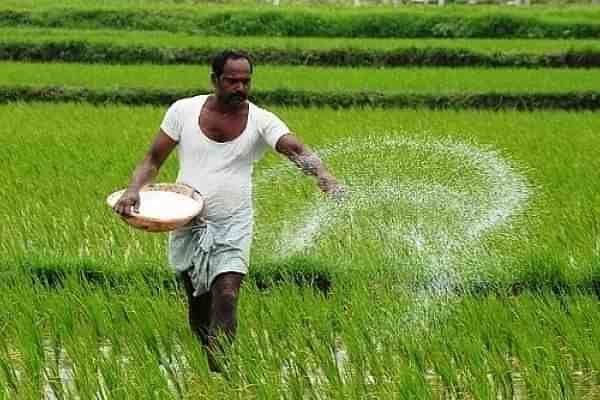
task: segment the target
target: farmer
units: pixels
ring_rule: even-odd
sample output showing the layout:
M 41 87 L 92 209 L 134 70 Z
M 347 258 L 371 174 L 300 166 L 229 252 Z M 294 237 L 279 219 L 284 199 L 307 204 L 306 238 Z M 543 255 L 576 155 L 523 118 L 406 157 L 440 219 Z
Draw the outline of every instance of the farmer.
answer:
M 172 104 L 166 113 L 154 142 L 143 160 L 135 170 L 127 190 L 113 207 L 117 213 L 127 216 L 140 205 L 139 190 L 157 175 L 162 164 L 178 143 L 179 169 L 177 182 L 190 185 L 203 196 L 205 203 L 203 214 L 188 226 L 169 234 L 169 260 L 181 279 L 188 298 L 190 326 L 207 350 L 209 365 L 212 370 L 220 370 L 213 355 L 218 348 L 217 339 L 220 334 L 231 340 L 235 334 L 237 324 L 236 315 L 237 298 L 241 283 L 248 270 L 253 221 L 251 180 L 254 162 L 260 159 L 269 146 L 284 155 L 305 173 L 314 176 L 320 189 L 335 198 L 343 194 L 344 189 L 327 170 L 323 162 L 300 141 L 276 115 L 248 101 L 253 69 L 251 59 L 243 52 L 226 50 L 213 58 L 211 78 L 215 93 L 181 99 Z

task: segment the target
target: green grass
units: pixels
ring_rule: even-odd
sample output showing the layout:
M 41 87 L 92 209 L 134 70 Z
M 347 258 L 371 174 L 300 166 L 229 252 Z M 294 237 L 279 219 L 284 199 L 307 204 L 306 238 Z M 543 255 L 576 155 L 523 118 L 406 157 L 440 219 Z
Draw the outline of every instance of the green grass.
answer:
M 596 50 L 600 49 L 600 44 L 598 40 L 559 39 L 555 40 L 531 39 L 431 39 L 425 38 L 421 39 L 317 38 L 281 37 L 233 37 L 194 35 L 159 31 L 150 32 L 146 31 L 96 30 L 25 28 L 0 28 L 0 40 L 4 42 L 39 42 L 82 41 L 92 43 L 109 43 L 113 45 L 130 47 L 139 46 L 169 48 L 212 48 L 216 50 L 229 47 L 249 49 L 275 48 L 290 49 L 315 49 L 322 50 L 351 48 L 365 50 L 381 50 L 388 51 L 410 47 L 425 48 L 430 47 L 441 48 L 464 49 L 489 54 L 500 52 L 505 53 L 550 54 L 573 50 L 581 50 L 585 49 Z
M 255 195 L 256 223 L 251 270 L 262 274 L 315 269 L 333 274 L 333 286 L 328 295 L 287 283 L 260 292 L 249 279 L 241 294 L 238 338 L 226 357 L 230 380 L 208 373 L 204 354 L 188 330 L 183 294 L 140 279 L 139 270 L 168 273 L 165 235 L 133 231 L 112 214 L 103 201 L 108 193 L 124 186 L 137 162 L 144 156 L 166 108 L 17 103 L 0 106 L 0 218 L 0 398 L 40 399 L 50 390 L 59 398 L 99 398 L 222 399 L 310 399 L 597 398 L 600 381 L 600 307 L 592 290 L 600 276 L 600 197 L 597 182 L 600 114 L 587 112 L 497 112 L 355 109 L 350 110 L 271 108 L 325 159 L 333 173 L 349 188 L 349 200 L 337 206 L 319 196 L 315 183 L 272 153 L 256 166 Z M 594 71 L 434 69 L 341 69 L 258 66 L 255 87 L 334 91 L 370 90 L 419 93 L 510 92 L 600 90 Z M 207 67 L 109 66 L 4 63 L 0 65 L 0 85 L 60 85 L 108 89 L 209 87 Z M 510 219 L 466 241 L 468 222 L 498 200 L 515 196 L 509 181 L 490 192 L 490 178 L 477 169 L 477 162 L 455 150 L 464 146 L 478 157 L 504 161 L 529 187 L 529 197 Z M 27 274 L 36 267 L 119 273 L 124 279 L 114 286 L 88 284 L 72 276 L 58 289 Z M 301 232 L 307 210 L 323 206 L 335 216 L 333 225 L 316 236 L 313 244 L 291 255 L 285 251 Z M 107 40 L 113 43 L 190 43 L 195 39 L 180 35 L 156 34 L 148 42 L 137 32 L 119 39 L 106 32 L 86 35 L 84 40 Z M 99 7 L 100 2 L 5 2 L 2 7 Z M 527 47 L 528 42 L 480 42 L 473 45 L 485 51 L 506 45 L 506 52 Z M 172 7 L 170 2 L 108 2 L 106 7 Z M 171 155 L 158 180 L 174 181 L 178 161 Z M 565 42 L 531 42 L 533 51 L 572 45 Z M 387 41 L 351 41 L 357 46 L 397 46 Z M 273 46 L 309 46 L 309 42 L 280 39 Z M 35 40 L 36 30 L 13 30 L 10 41 L 23 31 L 25 40 Z M 332 39 L 314 46 L 347 46 Z M 560 12 L 531 8 L 549 18 Z M 410 240 L 422 235 L 424 250 Z M 260 46 L 263 39 L 248 39 L 248 43 Z M 580 12 L 567 9 L 561 18 Z M 353 201 L 367 195 L 366 204 Z M 61 378 L 67 368 L 73 378 Z
M 164 293 L 148 295 L 143 286 L 128 292 L 92 289 L 73 284 L 58 292 L 28 282 L 3 280 L 1 284 L 0 316 L 3 326 L 0 336 L 0 383 L 7 398 L 36 399 L 45 391 L 52 390 L 57 396 L 94 398 L 102 386 L 107 398 L 216 399 L 271 399 L 304 397 L 333 399 L 396 398 L 442 399 L 450 397 L 496 398 L 530 397 L 543 398 L 585 398 L 597 394 L 600 363 L 598 321 L 600 311 L 594 298 L 582 295 L 560 298 L 550 294 L 509 298 L 463 298 L 437 304 L 439 316 L 433 323 L 422 317 L 407 321 L 415 305 L 407 296 L 388 286 L 373 288 L 357 280 L 354 286 L 335 291 L 325 298 L 311 291 L 284 285 L 266 295 L 247 285 L 240 296 L 240 327 L 236 344 L 227 354 L 228 380 L 208 373 L 202 352 L 187 328 L 182 294 Z M 58 378 L 66 369 L 74 375 L 70 380 Z
M 3 171 L 0 178 L 5 200 L 0 207 L 5 222 L 0 229 L 3 240 L 0 244 L 3 265 L 77 258 L 96 260 L 96 264 L 119 268 L 135 265 L 161 268 L 166 264 L 164 236 L 133 232 L 111 214 L 103 199 L 108 193 L 126 185 L 129 175 L 146 150 L 164 112 L 162 108 L 99 107 L 72 105 L 15 105 L 0 106 L 3 124 L 1 137 Z M 481 146 L 491 146 L 523 172 L 535 189 L 525 214 L 515 221 L 523 231 L 489 236 L 494 253 L 507 251 L 507 263 L 514 254 L 519 260 L 518 269 L 534 274 L 561 274 L 574 281 L 589 279 L 589 272 L 597 268 L 599 220 L 595 173 L 599 167 L 595 149 L 598 113 L 437 112 L 428 111 L 276 109 L 296 132 L 313 146 L 321 147 L 351 138 L 377 142 L 377 137 L 393 135 L 413 137 L 424 141 L 447 137 Z M 407 205 L 393 204 L 367 212 L 355 220 L 362 228 L 342 224 L 339 229 L 340 241 L 325 232 L 324 239 L 308 254 L 318 260 L 335 260 L 334 265 L 347 265 L 366 270 L 390 263 L 400 269 L 419 261 L 405 245 L 382 249 L 378 237 L 387 230 L 393 235 L 393 224 L 409 223 L 414 218 L 435 218 L 426 214 L 419 215 Z M 352 156 L 330 155 L 331 168 L 343 181 L 356 182 L 380 171 L 381 178 L 408 181 L 424 177 L 469 191 L 468 187 L 481 185 L 481 178 L 476 172 L 463 173 L 459 181 L 454 175 L 459 159 L 425 151 L 399 148 L 399 154 L 392 150 L 385 157 L 377 152 Z M 298 223 L 302 211 L 312 200 L 316 188 L 309 179 L 283 174 L 275 180 L 281 189 L 276 192 L 267 190 L 274 182 L 257 182 L 257 237 L 254 255 L 257 265 L 277 259 L 271 236 L 278 235 L 286 224 L 282 215 L 298 215 L 286 223 Z M 160 178 L 163 182 L 175 180 L 176 161 L 172 156 Z M 500 269 L 495 272 L 497 279 L 517 279 L 518 272 Z M 389 220 L 390 226 L 380 233 L 369 218 Z M 274 155 L 258 166 L 258 177 L 265 167 L 281 164 Z M 405 219 L 388 218 L 386 213 L 406 213 Z M 389 258 L 389 251 L 402 253 L 407 257 Z M 494 264 L 494 257 L 482 257 L 482 262 Z M 382 169 L 372 167 L 379 157 Z M 524 245 L 514 247 L 515 238 Z M 348 256 L 340 259 L 340 250 Z
M 519 93 L 533 93 L 537 92 L 552 93 L 600 90 L 600 84 L 596 70 L 536 69 L 426 68 L 400 68 L 380 69 L 358 68 L 333 68 L 290 66 L 265 66 L 257 65 L 254 76 L 254 88 L 262 90 L 268 90 L 281 88 L 325 92 L 379 91 L 385 93 L 431 93 L 435 94 L 504 92 Z M 70 64 L 0 63 L 0 84 L 5 86 L 24 85 L 46 86 L 50 85 L 102 89 L 137 88 L 201 88 L 210 89 L 209 66 L 168 66 L 146 65 L 122 66 Z
M 598 393 L 600 364 L 597 299 L 588 293 L 598 278 L 600 218 L 597 184 L 598 113 L 536 112 L 455 112 L 273 108 L 303 140 L 319 152 L 333 171 L 349 188 L 349 203 L 341 203 L 337 222 L 294 258 L 283 254 L 279 239 L 294 238 L 307 206 L 332 205 L 317 195 L 316 184 L 272 153 L 257 166 L 255 185 L 256 229 L 252 271 L 285 270 L 290 262 L 305 269 L 312 265 L 336 276 L 328 295 L 286 283 L 261 293 L 249 281 L 240 296 L 240 335 L 226 357 L 230 380 L 208 374 L 203 353 L 188 330 L 183 294 L 150 285 L 135 274 L 115 287 L 91 285 L 69 277 L 61 288 L 51 288 L 27 275 L 28 266 L 54 266 L 65 271 L 80 264 L 125 274 L 142 269 L 166 270 L 165 235 L 133 231 L 112 214 L 103 201 L 108 193 L 125 185 L 129 175 L 148 147 L 165 108 L 74 105 L 14 104 L 0 106 L 0 186 L 2 190 L 0 240 L 0 397 L 38 399 L 43 391 L 52 390 L 59 396 L 93 398 L 103 382 L 107 398 L 174 398 L 238 399 L 322 398 L 441 399 L 450 397 L 501 398 L 590 398 Z M 460 220 L 500 198 L 514 196 L 508 183 L 504 192 L 486 193 L 488 183 L 471 159 L 457 154 L 451 146 L 463 144 L 478 154 L 502 160 L 529 183 L 531 194 L 525 206 L 506 222 L 460 248 L 448 247 L 448 239 L 461 240 Z M 413 226 L 428 239 L 440 238 L 421 252 L 404 239 Z M 353 202 L 366 184 L 374 190 L 371 208 Z M 176 171 L 176 158 L 170 157 L 158 180 L 173 181 Z M 557 287 L 585 283 L 582 293 L 556 296 Z M 513 283 L 538 290 L 513 296 Z M 460 291 L 437 291 L 441 277 Z M 396 188 L 399 201 L 385 200 L 385 188 Z M 59 377 L 66 367 L 74 374 L 65 387 Z M 494 289 L 491 293 L 470 296 L 471 288 Z M 431 202 L 457 198 L 461 204 Z M 457 195 L 446 197 L 444 189 Z

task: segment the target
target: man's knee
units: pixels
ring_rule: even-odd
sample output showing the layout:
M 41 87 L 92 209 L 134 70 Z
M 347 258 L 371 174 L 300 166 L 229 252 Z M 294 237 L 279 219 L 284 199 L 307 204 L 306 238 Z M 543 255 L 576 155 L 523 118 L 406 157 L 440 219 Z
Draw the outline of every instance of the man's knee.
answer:
M 213 294 L 213 304 L 216 309 L 218 314 L 223 315 L 229 315 L 234 313 L 237 304 L 238 292 L 235 288 L 223 288 L 219 290 L 216 290 Z
M 223 273 L 216 278 L 211 288 L 212 306 L 212 323 L 214 328 L 222 329 L 228 334 L 234 334 L 236 327 L 236 312 L 239 290 L 243 275 L 238 273 Z
M 231 297 L 236 298 L 242 282 L 243 275 L 238 273 L 229 272 L 227 273 L 223 273 L 217 276 L 214 281 L 211 288 L 211 292 L 213 295 L 231 298 Z

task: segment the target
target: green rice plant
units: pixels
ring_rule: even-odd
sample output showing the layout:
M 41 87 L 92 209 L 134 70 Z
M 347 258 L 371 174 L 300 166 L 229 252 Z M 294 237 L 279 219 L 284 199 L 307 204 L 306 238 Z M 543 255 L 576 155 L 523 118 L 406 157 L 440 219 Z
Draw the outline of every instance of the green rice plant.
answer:
M 193 0 L 129 0 L 125 1 L 111 0 L 94 1 L 70 0 L 53 1 L 49 0 L 7 0 L 3 5 L 8 8 L 17 9 L 31 9 L 35 7 L 46 8 L 63 7 L 84 8 L 150 8 L 148 7 L 170 9 L 175 8 L 192 9 L 199 4 L 203 6 L 250 6 L 268 8 L 273 8 L 273 4 L 268 2 L 251 1 L 245 0 L 226 1 L 219 3 L 208 0 L 203 1 Z M 559 6 L 568 12 L 581 11 L 589 8 L 589 3 L 581 1 L 575 1 L 557 2 L 542 0 L 531 3 L 544 13 L 557 14 L 556 8 Z M 281 3 L 278 7 L 287 8 L 317 7 L 326 8 L 345 8 L 354 7 L 354 2 L 301 0 L 299 1 Z M 417 4 L 403 3 L 401 8 L 389 3 L 369 0 L 361 2 L 361 8 L 385 8 L 389 9 L 393 7 L 397 9 L 408 8 L 418 9 L 423 8 Z M 490 2 L 477 5 L 477 8 L 497 9 L 501 10 L 507 8 L 498 2 Z M 464 6 L 466 2 L 456 1 L 445 3 L 450 6 Z M 429 12 L 436 11 L 424 9 Z M 523 10 L 525 14 L 529 10 Z M 474 8 L 470 6 L 467 10 Z
M 465 48 L 425 47 L 405 47 L 389 51 L 350 49 L 346 48 L 321 50 L 305 49 L 251 48 L 248 53 L 254 61 L 261 64 L 269 64 L 355 67 L 359 66 L 380 67 L 419 66 L 521 67 L 534 68 L 591 68 L 600 66 L 599 53 L 592 48 L 572 49 L 543 54 L 521 53 L 478 53 Z M 97 64 L 101 63 L 116 64 L 138 64 L 142 63 L 163 64 L 179 64 L 194 65 L 210 63 L 218 49 L 205 47 L 187 48 L 119 47 L 112 44 L 102 43 L 95 44 L 78 41 L 70 42 L 35 42 L 13 41 L 0 44 L 0 58 L 4 60 L 27 62 L 75 62 Z
M 571 346 L 581 341 L 597 347 L 597 337 L 587 330 L 587 321 L 598 317 L 594 297 L 574 294 L 559 301 L 549 292 L 510 298 L 487 297 L 475 298 L 468 296 L 440 304 L 448 312 L 435 324 L 421 328 L 405 321 L 405 313 L 411 310 L 411 300 L 379 281 L 368 282 L 355 275 L 351 286 L 334 290 L 326 298 L 316 292 L 285 284 L 265 294 L 250 286 L 243 287 L 241 300 L 240 329 L 237 341 L 227 354 L 229 382 L 207 374 L 200 346 L 187 331 L 182 294 L 163 293 L 148 297 L 143 286 L 133 287 L 123 296 L 112 291 L 69 286 L 59 291 L 47 288 L 22 276 L 17 290 L 3 286 L 4 296 L 0 301 L 5 306 L 13 299 L 20 299 L 19 307 L 3 307 L 2 316 L 12 315 L 8 328 L 0 337 L 3 346 L 12 347 L 19 342 L 17 359 L 26 360 L 29 345 L 10 333 L 17 329 L 23 334 L 51 337 L 43 346 L 62 354 L 59 366 L 67 398 L 78 394 L 106 398 L 151 397 L 182 398 L 274 398 L 302 396 L 325 398 L 407 398 L 415 394 L 422 398 L 441 398 L 447 396 L 494 396 L 508 392 L 544 396 L 586 394 L 591 388 L 576 384 L 576 376 L 589 354 Z M 19 398 L 39 398 L 40 386 L 21 381 Z M 168 375 L 162 367 L 169 357 L 178 358 L 176 375 Z M 103 329 L 98 337 L 90 323 L 103 313 L 112 313 L 112 322 L 101 318 L 96 321 Z M 27 314 L 34 306 L 44 325 L 30 326 Z M 67 319 L 72 327 L 71 334 L 58 341 L 57 337 Z M 26 371 L 27 365 L 15 362 L 9 366 L 14 371 Z M 28 292 L 34 292 L 48 301 L 38 302 L 34 297 L 20 296 Z M 54 360 L 49 356 L 37 367 L 41 370 Z M 495 383 L 508 376 L 508 390 Z M 564 299 L 571 309 L 567 314 L 561 303 Z M 168 383 L 179 378 L 180 389 Z M 374 283 L 382 286 L 373 291 Z
M 378 179 L 376 173 L 391 177 L 389 183 L 410 182 L 425 176 L 435 177 L 441 185 L 459 185 L 467 195 L 473 182 L 485 183 L 475 168 L 458 180 L 455 172 L 460 166 L 460 159 L 431 149 L 427 143 L 452 135 L 453 140 L 495 149 L 521 169 L 534 189 L 525 212 L 513 222 L 517 234 L 499 232 L 482 238 L 484 257 L 476 256 L 470 280 L 475 286 L 484 272 L 488 288 L 490 281 L 550 285 L 587 285 L 595 280 L 597 263 L 596 228 L 593 174 L 597 164 L 593 151 L 595 115 L 591 113 L 574 114 L 561 112 L 527 113 L 444 112 L 364 110 L 345 111 L 304 109 L 275 109 L 299 134 L 328 160 L 334 172 L 350 185 L 361 180 Z M 2 155 L 4 196 L 15 201 L 3 203 L 0 209 L 6 223 L 2 227 L 2 263 L 4 267 L 62 265 L 80 268 L 74 260 L 89 260 L 89 267 L 115 271 L 126 271 L 133 266 L 159 271 L 166 265 L 165 237 L 133 231 L 114 217 L 104 203 L 105 195 L 125 184 L 137 160 L 142 157 L 165 109 L 108 106 L 99 108 L 79 105 L 14 105 L 2 106 L 5 133 L 0 141 L 6 150 Z M 427 269 L 410 272 L 415 263 L 428 264 L 409 245 L 391 237 L 395 227 L 425 217 L 417 208 L 392 202 L 377 208 L 341 211 L 345 221 L 332 231 L 318 232 L 299 253 L 299 267 L 311 260 L 317 269 L 370 271 L 376 277 L 391 268 L 419 280 L 427 277 Z M 272 271 L 284 262 L 278 259 L 279 250 L 271 245 L 286 240 L 286 229 L 302 229 L 300 220 L 283 221 L 277 211 L 282 203 L 299 218 L 319 201 L 312 181 L 303 179 L 271 154 L 257 169 L 256 209 L 257 223 L 254 260 Z M 424 145 L 412 146 L 402 145 L 382 158 L 377 150 L 353 153 L 339 153 L 334 144 L 338 142 L 358 148 L 366 141 L 408 137 Z M 175 180 L 176 161 L 173 157 L 165 166 L 160 180 Z M 279 194 L 265 190 L 275 182 L 283 189 Z M 87 149 L 104 148 L 103 152 L 94 154 L 92 163 Z M 483 273 L 476 265 L 488 259 Z M 514 247 L 514 240 L 528 245 Z M 287 268 L 297 268 L 286 260 Z M 506 265 L 515 265 L 516 269 L 506 269 Z
M 428 48 L 461 49 L 478 54 L 552 54 L 583 50 L 596 51 L 600 48 L 597 40 L 575 39 L 487 39 L 475 38 L 463 39 L 459 38 L 447 39 L 417 38 L 419 39 L 369 38 L 270 37 L 234 36 L 210 36 L 161 31 L 147 31 L 95 29 L 84 30 L 80 29 L 20 27 L 16 28 L 0 28 L 1 43 L 6 45 L 12 43 L 22 43 L 32 45 L 50 43 L 79 43 L 92 45 L 109 44 L 118 48 L 154 48 L 166 51 L 170 49 L 205 49 L 210 53 L 226 48 L 233 47 L 245 49 L 251 52 L 266 49 L 274 49 L 304 52 L 309 50 L 332 51 L 353 50 L 389 52 L 409 48 Z
M 68 62 L 130 64 L 148 63 L 159 64 L 208 64 L 215 53 L 221 49 L 234 46 L 245 48 L 258 64 L 321 65 L 353 67 L 360 66 L 382 67 L 387 66 L 459 66 L 512 67 L 552 67 L 589 68 L 599 66 L 597 46 L 593 40 L 552 40 L 418 39 L 376 39 L 320 38 L 202 37 L 158 31 L 148 32 L 126 32 L 115 30 L 80 30 L 19 28 L 14 29 L 1 29 L 0 56 L 2 60 L 45 62 Z
M 389 69 L 305 67 L 297 66 L 257 66 L 253 79 L 256 90 L 262 91 L 283 89 L 325 93 L 368 92 L 408 94 L 470 94 L 495 92 L 506 93 L 548 93 L 600 91 L 600 87 L 595 70 L 531 69 L 429 68 L 397 68 Z M 68 64 L 7 63 L 0 63 L 0 86 L 53 86 L 76 87 L 117 91 L 136 88 L 151 89 L 180 89 L 204 91 L 212 87 L 209 80 L 209 68 L 205 66 L 161 66 L 153 65 L 119 66 Z
M 517 111 L 554 110 L 572 111 L 597 110 L 600 106 L 598 93 L 594 91 L 546 93 L 507 93 L 503 92 L 442 94 L 414 93 L 345 92 L 319 92 L 299 90 L 291 90 L 282 88 L 268 91 L 254 91 L 249 100 L 264 106 L 311 107 L 315 108 L 326 107 L 337 109 L 360 108 L 416 108 L 440 110 L 447 109 L 513 110 Z M 95 105 L 116 104 L 133 106 L 148 105 L 168 106 L 178 99 L 209 92 L 209 89 L 120 89 L 112 90 L 62 87 L 58 86 L 0 86 L 0 103 L 25 102 L 35 102 L 44 101 L 52 103 L 87 103 Z
M 137 270 L 167 273 L 165 237 L 132 230 L 115 217 L 104 203 L 105 196 L 125 184 L 137 160 L 142 157 L 163 115 L 165 108 L 79 105 L 12 104 L 0 106 L 1 185 L 3 190 L 0 260 L 0 385 L 8 398 L 37 398 L 49 390 L 57 397 L 140 398 L 399 398 L 496 397 L 583 398 L 596 392 L 600 365 L 597 319 L 598 230 L 595 172 L 599 168 L 596 151 L 598 117 L 595 113 L 443 111 L 360 109 L 351 110 L 272 108 L 317 152 L 348 187 L 352 201 L 333 209 L 317 194 L 315 184 L 272 153 L 255 167 L 256 232 L 251 269 L 266 274 L 289 271 L 290 281 L 260 289 L 249 279 L 240 296 L 240 328 L 236 342 L 223 354 L 229 380 L 209 374 L 203 350 L 188 329 L 183 293 L 163 287 Z M 481 211 L 515 195 L 519 207 L 507 209 L 513 214 L 475 239 L 467 221 L 478 221 Z M 293 274 L 302 268 L 328 271 L 332 284 L 327 293 L 296 285 Z M 96 282 L 79 273 L 87 267 L 122 274 L 123 278 Z M 35 265 L 64 270 L 60 283 L 29 274 Z M 171 158 L 158 180 L 175 180 L 176 158 Z M 305 223 L 317 209 L 313 232 Z M 528 197 L 516 196 L 524 189 Z
M 462 12 L 477 14 L 499 11 L 510 13 L 530 15 L 539 15 L 550 18 L 571 18 L 575 17 L 593 19 L 597 11 L 584 2 L 569 2 L 565 4 L 542 1 L 534 1 L 535 7 L 524 7 L 515 9 L 502 5 L 491 3 L 481 4 L 476 7 L 465 6 L 460 2 L 450 2 L 447 7 L 441 10 L 431 7 L 423 7 L 419 5 L 403 4 L 403 7 L 397 7 L 392 4 L 377 4 L 377 2 L 369 1 L 359 8 L 340 2 L 329 3 L 329 2 L 316 3 L 302 1 L 298 2 L 280 3 L 280 9 L 304 9 L 321 8 L 325 10 L 343 9 L 350 12 L 359 13 L 364 10 L 388 12 L 403 12 L 435 15 L 444 12 L 455 14 Z M 86 1 L 78 0 L 63 0 L 59 1 L 43 0 L 8 0 L 3 3 L 5 9 L 23 10 L 36 8 L 44 10 L 60 8 L 89 9 L 130 9 L 141 10 L 149 8 L 163 10 L 197 11 L 200 3 L 207 8 L 218 8 L 237 9 L 241 8 L 256 9 L 274 9 L 272 3 L 238 1 L 219 3 L 209 2 L 199 2 L 195 0 L 128 0 L 124 1 L 112 0 Z
M 342 10 L 306 8 L 277 9 L 262 7 L 168 7 L 104 7 L 64 8 L 58 7 L 39 8 L 32 10 L 20 7 L 13 9 L 5 7 L 0 11 L 0 25 L 7 27 L 24 26 L 51 28 L 147 30 L 158 30 L 216 35 L 242 36 L 247 35 L 260 36 L 363 37 L 451 37 L 496 38 L 591 38 L 598 37 L 600 30 L 597 20 L 598 12 L 593 8 L 573 8 L 566 11 L 551 7 L 532 10 L 512 10 L 497 7 L 481 8 L 450 7 L 442 10 L 421 8 L 373 9 L 348 9 Z

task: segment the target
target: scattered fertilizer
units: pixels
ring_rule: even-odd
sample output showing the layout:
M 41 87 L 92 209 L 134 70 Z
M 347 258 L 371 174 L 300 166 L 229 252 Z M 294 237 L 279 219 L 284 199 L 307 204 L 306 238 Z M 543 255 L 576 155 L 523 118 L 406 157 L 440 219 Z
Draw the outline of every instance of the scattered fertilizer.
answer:
M 476 262 L 485 253 L 480 242 L 483 236 L 503 226 L 508 227 L 512 219 L 525 209 L 531 190 L 527 180 L 495 151 L 448 139 L 412 139 L 405 133 L 396 133 L 391 137 L 375 137 L 358 140 L 347 140 L 316 150 L 321 157 L 335 165 L 334 174 L 345 182 L 348 192 L 347 199 L 341 203 L 325 201 L 319 193 L 302 212 L 298 221 L 280 221 L 280 225 L 271 241 L 278 244 L 276 253 L 281 259 L 310 251 L 335 227 L 336 240 L 342 240 L 354 229 L 344 229 L 360 217 L 376 228 L 361 227 L 358 240 L 375 240 L 382 243 L 381 254 L 391 260 L 402 260 L 419 271 L 420 281 L 414 291 L 415 304 L 407 319 L 422 323 L 441 316 L 444 308 L 437 305 L 449 300 L 461 286 L 466 276 L 477 275 L 480 264 Z M 290 167 L 283 164 L 266 172 L 257 180 L 257 184 L 273 184 L 273 180 L 290 177 Z M 400 249 L 408 249 L 410 254 L 399 253 Z
M 396 203 L 405 207 L 409 203 L 418 214 L 420 218 L 399 218 L 396 226 L 388 234 L 387 239 L 401 240 L 411 245 L 419 252 L 434 245 L 450 248 L 462 248 L 466 244 L 480 239 L 482 235 L 506 223 L 523 209 L 530 194 L 530 188 L 525 178 L 517 172 L 493 150 L 482 149 L 463 143 L 446 140 L 419 140 L 401 137 L 343 141 L 335 145 L 316 150 L 326 159 L 346 158 L 347 155 L 361 154 L 347 165 L 336 166 L 336 175 L 344 180 L 349 192 L 348 199 L 339 205 L 323 201 L 322 196 L 316 196 L 310 205 L 305 209 L 299 222 L 282 221 L 283 231 L 280 235 L 278 254 L 284 258 L 304 251 L 316 244 L 320 235 L 333 225 L 339 223 L 342 216 Z M 451 158 L 457 171 L 450 171 L 450 175 L 467 175 L 466 179 L 452 179 L 445 182 L 436 182 L 436 176 L 423 176 L 418 179 L 401 177 L 403 171 L 395 171 L 399 176 L 382 175 L 376 182 L 369 176 L 362 178 L 361 173 L 373 170 L 391 153 L 429 153 L 432 162 L 441 161 L 438 169 L 447 171 L 446 161 Z M 285 164 L 267 171 L 256 180 L 259 185 L 288 174 L 290 167 Z

